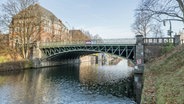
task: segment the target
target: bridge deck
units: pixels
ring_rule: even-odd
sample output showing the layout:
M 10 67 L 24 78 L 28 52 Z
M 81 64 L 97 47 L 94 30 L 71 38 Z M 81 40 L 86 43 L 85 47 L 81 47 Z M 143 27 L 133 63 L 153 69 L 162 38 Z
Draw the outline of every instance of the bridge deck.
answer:
M 40 46 L 38 47 L 42 48 L 46 48 L 50 47 L 48 48 L 55 47 L 59 47 L 74 46 L 87 46 L 85 45 L 89 46 L 89 45 L 93 46 L 91 45 L 96 46 L 100 46 L 109 45 L 113 46 L 122 45 L 120 46 L 125 45 L 123 46 L 131 45 L 135 45 L 136 43 L 136 39 L 134 38 L 126 38 L 124 39 L 108 39 L 94 40 L 82 41 L 66 42 L 50 42 L 40 43 Z

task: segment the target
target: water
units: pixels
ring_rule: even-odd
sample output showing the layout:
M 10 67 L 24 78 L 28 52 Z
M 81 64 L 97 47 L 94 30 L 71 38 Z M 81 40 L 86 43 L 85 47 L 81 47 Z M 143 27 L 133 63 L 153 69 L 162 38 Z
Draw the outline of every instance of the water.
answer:
M 121 61 L 118 65 L 110 65 L 112 66 L 106 65 L 103 66 L 99 65 L 95 65 L 85 62 L 86 63 L 76 64 L 64 65 L 60 67 L 56 67 L 33 70 L 28 70 L 20 72 L 14 72 L 6 74 L 0 74 L 0 103 L 3 104 L 135 104 L 131 97 L 132 97 L 132 85 L 131 78 L 126 78 L 131 75 L 132 68 L 128 67 L 127 66 L 125 61 Z

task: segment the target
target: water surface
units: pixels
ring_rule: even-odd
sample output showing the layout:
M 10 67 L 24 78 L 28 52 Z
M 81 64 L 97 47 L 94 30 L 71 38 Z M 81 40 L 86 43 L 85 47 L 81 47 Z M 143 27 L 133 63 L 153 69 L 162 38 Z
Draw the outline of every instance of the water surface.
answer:
M 132 79 L 127 77 L 131 76 L 132 68 L 127 66 L 126 60 L 120 62 L 120 63 L 116 65 L 108 65 L 92 64 L 87 62 L 79 64 L 71 64 L 65 65 L 58 67 L 47 68 L 41 69 L 27 70 L 20 72 L 14 72 L 2 74 L 0 76 L 0 100 L 1 104 L 136 104 L 132 99 L 133 94 L 132 87 L 133 89 L 132 83 Z

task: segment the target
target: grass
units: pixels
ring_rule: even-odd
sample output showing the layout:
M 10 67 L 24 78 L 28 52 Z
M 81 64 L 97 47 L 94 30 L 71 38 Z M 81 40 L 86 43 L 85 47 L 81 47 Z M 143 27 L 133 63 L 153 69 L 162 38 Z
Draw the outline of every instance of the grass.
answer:
M 21 58 L 20 55 L 17 55 L 16 60 L 14 60 L 11 56 L 4 53 L 5 54 L 0 54 L 0 72 L 3 71 L 8 71 L 12 70 L 10 71 L 16 70 L 14 71 L 19 70 L 26 69 L 34 67 L 33 66 L 33 62 L 32 61 L 28 61 Z
M 161 57 L 160 57 L 152 62 L 147 64 L 145 68 L 144 77 L 144 85 L 142 95 L 142 99 L 141 103 L 144 104 L 184 104 L 184 46 L 181 46 L 177 47 L 172 51 Z
M 156 96 L 156 97 L 158 104 L 166 104 L 164 103 L 171 104 L 183 104 L 184 102 L 184 92 L 183 94 L 184 90 L 184 67 L 182 67 L 181 70 L 177 70 L 171 73 L 167 74 L 162 74 L 162 76 L 157 79 L 156 90 L 157 88 L 157 95 L 159 96 Z
M 8 57 L 0 56 L 0 63 L 3 63 L 8 61 L 10 59 L 6 58 Z

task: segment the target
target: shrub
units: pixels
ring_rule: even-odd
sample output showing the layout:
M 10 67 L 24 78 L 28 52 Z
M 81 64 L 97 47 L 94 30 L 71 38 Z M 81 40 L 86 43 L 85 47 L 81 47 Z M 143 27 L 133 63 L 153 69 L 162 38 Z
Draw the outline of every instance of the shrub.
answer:
M 162 49 L 161 53 L 162 51 L 162 55 L 167 53 L 171 51 L 171 49 L 172 51 L 174 47 L 173 43 L 167 42 Z

